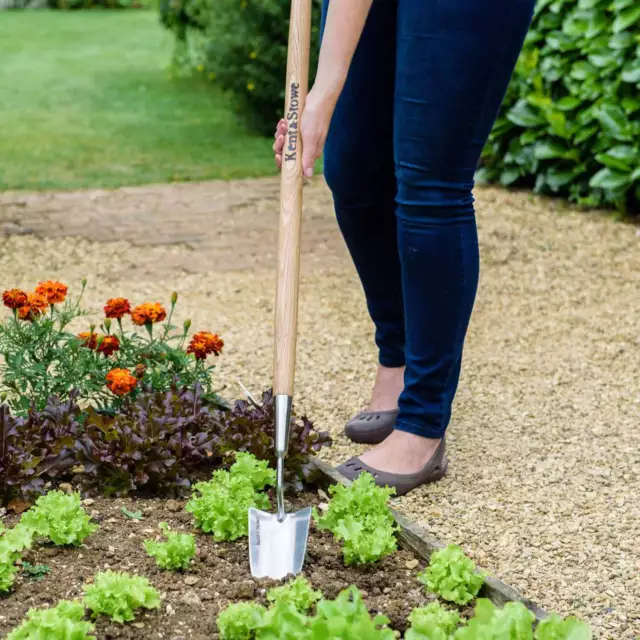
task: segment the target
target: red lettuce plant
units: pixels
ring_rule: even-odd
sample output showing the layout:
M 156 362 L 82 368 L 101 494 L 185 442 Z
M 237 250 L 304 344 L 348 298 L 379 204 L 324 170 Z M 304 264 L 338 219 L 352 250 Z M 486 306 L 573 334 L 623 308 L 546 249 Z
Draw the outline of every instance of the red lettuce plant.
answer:
M 75 463 L 74 444 L 82 429 L 82 413 L 76 402 L 77 395 L 74 391 L 66 400 L 50 399 L 42 411 L 30 410 L 25 418 L 12 416 L 8 406 L 4 405 L 0 406 L 0 503 L 7 502 L 14 497 L 29 497 L 43 493 L 44 486 L 47 482 L 65 475 Z
M 180 387 L 176 381 L 168 391 L 156 391 L 145 385 L 135 397 L 124 403 L 116 414 L 79 407 L 75 391 L 64 401 L 51 399 L 43 410 L 30 409 L 26 417 L 12 417 L 8 407 L 0 407 L 0 500 L 5 502 L 14 497 L 32 498 L 43 492 L 47 482 L 71 480 L 86 494 L 99 492 L 121 496 L 134 492 L 177 494 L 189 488 L 193 479 L 202 479 L 202 474 L 231 462 L 233 452 L 247 452 L 274 465 L 274 405 L 271 392 L 264 393 L 260 407 L 240 400 L 230 409 L 221 408 L 218 403 L 212 403 L 201 386 Z M 289 482 L 298 489 L 310 473 L 309 458 L 331 442 L 327 432 L 318 432 L 307 418 L 293 416 L 287 470 Z
M 274 449 L 275 427 L 275 404 L 273 394 L 271 390 L 264 392 L 259 405 L 239 399 L 231 410 L 217 412 L 217 418 L 220 423 L 220 448 L 223 453 L 234 451 L 248 452 L 260 459 L 269 461 L 270 466 L 275 467 L 276 460 Z M 318 431 L 306 416 L 298 417 L 293 413 L 291 422 L 290 441 L 286 467 L 287 480 L 299 490 L 303 481 L 308 480 L 311 472 L 310 458 L 325 446 L 330 446 L 332 441 L 327 431 Z

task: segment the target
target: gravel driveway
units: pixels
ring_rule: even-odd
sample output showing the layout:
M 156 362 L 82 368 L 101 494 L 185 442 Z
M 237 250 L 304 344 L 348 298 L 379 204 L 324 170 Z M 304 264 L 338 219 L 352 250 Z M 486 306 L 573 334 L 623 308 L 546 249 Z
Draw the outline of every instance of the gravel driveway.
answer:
M 450 430 L 450 475 L 443 481 L 397 501 L 400 507 L 445 542 L 458 542 L 479 564 L 549 610 L 586 617 L 601 639 L 632 639 L 640 633 L 640 233 L 633 225 L 617 223 L 599 214 L 578 213 L 560 203 L 496 189 L 477 190 L 482 267 L 481 284 L 467 344 L 465 364 Z M 193 318 L 193 328 L 221 331 L 227 344 L 217 372 L 228 396 L 240 396 L 236 376 L 257 393 L 270 384 L 275 244 L 278 182 L 271 180 L 174 185 L 56 194 L 0 194 L 0 268 L 2 288 L 34 285 L 37 280 L 56 276 L 76 288 L 84 275 L 89 278 L 88 302 L 98 310 L 108 296 L 123 295 L 135 301 L 167 300 L 173 289 L 180 293 L 180 315 Z M 343 423 L 367 402 L 375 361 L 372 333 L 360 288 L 336 228 L 325 183 L 318 179 L 307 187 L 296 403 L 337 438 L 334 448 L 323 455 L 334 463 L 360 450 L 340 436 Z

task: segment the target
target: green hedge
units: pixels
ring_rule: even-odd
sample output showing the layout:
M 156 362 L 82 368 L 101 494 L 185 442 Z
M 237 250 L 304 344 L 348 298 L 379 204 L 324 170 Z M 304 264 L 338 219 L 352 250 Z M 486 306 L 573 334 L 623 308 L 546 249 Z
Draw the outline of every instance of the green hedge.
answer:
M 622 210 L 639 207 L 640 198 L 640 0 L 539 0 L 530 32 L 490 140 L 485 148 L 478 176 L 479 181 L 498 181 L 505 185 L 528 185 L 538 192 L 562 195 L 587 206 L 611 204 Z M 193 67 L 232 95 L 239 113 L 254 129 L 270 135 L 283 109 L 283 90 L 290 0 L 164 0 L 161 8 L 162 22 L 174 31 L 183 47 L 188 33 L 194 34 L 191 43 Z M 317 43 L 320 3 L 314 0 L 314 43 Z M 318 48 L 312 47 L 312 65 L 315 69 Z
M 504 185 L 529 184 L 538 192 L 562 195 L 587 206 L 611 204 L 622 210 L 639 207 L 640 198 L 640 1 L 634 0 L 539 0 L 534 20 L 500 114 L 483 155 L 483 166 L 478 173 L 479 180 L 499 181 Z
M 266 135 L 272 134 L 284 108 L 284 79 L 286 66 L 290 3 L 286 0 L 163 0 L 161 11 L 162 22 L 174 31 L 181 47 L 189 29 L 193 36 L 191 46 L 193 67 L 230 94 L 239 114 L 251 128 Z M 313 0 L 311 67 L 310 79 L 314 78 L 318 51 L 317 47 L 321 5 L 320 0 Z

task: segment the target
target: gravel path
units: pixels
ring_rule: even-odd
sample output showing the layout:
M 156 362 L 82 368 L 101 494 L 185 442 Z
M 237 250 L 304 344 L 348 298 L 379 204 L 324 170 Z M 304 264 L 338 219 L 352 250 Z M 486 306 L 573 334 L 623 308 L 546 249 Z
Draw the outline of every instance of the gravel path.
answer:
M 579 214 L 557 203 L 517 193 L 480 188 L 477 193 L 482 257 L 481 285 L 467 344 L 465 364 L 450 430 L 450 474 L 444 481 L 397 501 L 400 507 L 445 542 L 458 542 L 479 564 L 547 609 L 584 616 L 602 639 L 633 639 L 640 633 L 640 233 L 633 225 L 621 224 L 597 215 Z M 192 184 L 64 194 L 0 194 L 0 270 L 3 286 L 30 286 L 43 277 L 58 277 L 75 286 L 85 274 L 90 279 L 89 301 L 96 309 L 111 295 L 125 295 L 136 301 L 167 298 L 174 288 L 181 294 L 181 316 L 188 312 L 195 328 L 221 331 L 228 345 L 217 370 L 229 396 L 239 396 L 236 376 L 257 393 L 270 384 L 277 181 Z M 337 443 L 325 456 L 334 463 L 360 450 L 339 436 L 345 420 L 367 402 L 375 361 L 372 333 L 360 288 L 333 221 L 329 196 L 322 181 L 307 186 L 301 297 L 297 401 L 319 425 L 333 431 Z

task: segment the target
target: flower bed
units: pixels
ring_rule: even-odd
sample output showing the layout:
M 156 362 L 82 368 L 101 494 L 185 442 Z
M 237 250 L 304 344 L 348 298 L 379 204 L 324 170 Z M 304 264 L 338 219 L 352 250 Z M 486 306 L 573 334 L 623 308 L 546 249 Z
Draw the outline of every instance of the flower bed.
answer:
M 2 299 L 13 314 L 0 327 L 0 348 L 6 360 L 1 383 L 8 403 L 0 407 L 0 497 L 3 505 L 0 512 L 0 631 L 11 640 L 46 638 L 82 640 L 89 638 L 220 638 L 224 640 L 322 640 L 389 640 L 402 634 L 409 640 L 588 640 L 592 634 L 583 622 L 550 617 L 533 630 L 536 615 L 505 587 L 502 591 L 454 545 L 424 554 L 424 539 L 399 523 L 387 503 L 393 491 L 376 487 L 372 477 L 364 475 L 344 487 L 331 471 L 323 476 L 339 482 L 325 493 L 309 484 L 313 471 L 323 470 L 312 455 L 331 441 L 304 417 L 292 416 L 287 482 L 292 510 L 310 504 L 316 506 L 302 582 L 295 581 L 274 592 L 277 583 L 250 578 L 247 541 L 249 507 L 273 510 L 274 458 L 274 410 L 271 392 L 264 393 L 260 404 L 241 400 L 230 406 L 214 393 L 206 356 L 220 354 L 222 340 L 214 334 L 198 332 L 187 342 L 189 322 L 176 334 L 170 323 L 178 296 L 173 293 L 168 313 L 160 302 L 132 306 L 123 298 L 108 300 L 101 326 L 74 336 L 66 328 L 81 313 L 79 301 L 68 301 L 66 285 L 45 281 L 32 293 L 7 290 Z M 123 321 L 127 316 L 147 333 L 125 332 Z M 398 548 L 399 541 L 408 541 L 415 552 Z M 480 595 L 488 595 L 505 607 L 499 608 Z M 114 318 L 119 331 L 111 333 Z

